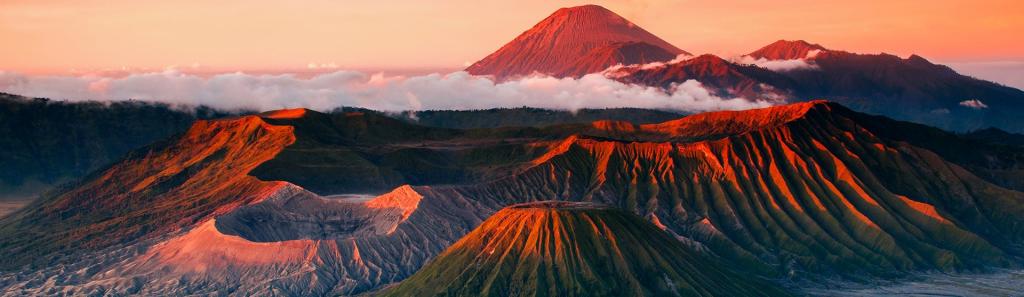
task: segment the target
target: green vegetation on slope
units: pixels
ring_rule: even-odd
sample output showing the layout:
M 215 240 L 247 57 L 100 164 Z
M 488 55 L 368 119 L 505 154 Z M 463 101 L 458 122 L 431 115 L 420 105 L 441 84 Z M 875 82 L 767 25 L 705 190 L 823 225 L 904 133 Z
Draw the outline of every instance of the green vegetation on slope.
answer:
M 117 160 L 130 151 L 154 142 L 185 131 L 198 118 L 223 117 L 223 113 L 204 108 L 189 110 L 175 108 L 168 105 L 130 101 L 106 103 L 100 102 L 66 102 L 43 99 L 32 99 L 0 93 L 0 200 L 7 198 L 30 198 L 54 185 L 74 180 Z
M 619 209 L 596 206 L 587 203 L 542 202 L 508 207 L 495 214 L 412 276 L 396 286 L 385 290 L 383 296 L 782 296 L 786 293 L 756 276 L 738 274 L 690 249 L 664 231 L 635 215 Z
M 454 111 L 450 110 L 432 110 L 402 113 L 394 117 L 416 124 L 436 127 L 464 129 L 510 127 L 540 127 L 560 124 L 587 123 L 602 120 L 624 121 L 638 124 L 657 123 L 675 119 L 684 116 L 675 112 L 633 108 L 589 109 L 582 109 L 574 112 L 570 111 L 522 107 L 520 108 L 504 108 L 481 110 Z

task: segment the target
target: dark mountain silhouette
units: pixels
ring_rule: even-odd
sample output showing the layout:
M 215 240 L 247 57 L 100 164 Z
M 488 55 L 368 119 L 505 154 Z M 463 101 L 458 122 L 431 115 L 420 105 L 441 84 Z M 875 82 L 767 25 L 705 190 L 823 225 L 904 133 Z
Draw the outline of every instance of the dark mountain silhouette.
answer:
M 790 101 L 804 101 L 824 98 L 841 103 L 859 111 L 884 115 L 897 119 L 922 123 L 953 131 L 966 131 L 995 127 L 1011 131 L 1024 131 L 1024 122 L 1016 120 L 1017 115 L 1024 112 L 1024 91 L 958 74 L 947 66 L 934 64 L 920 56 L 913 55 L 905 59 L 890 54 L 859 54 L 829 49 L 802 41 L 779 41 L 748 54 L 750 57 L 769 60 L 802 60 L 813 66 L 782 71 L 773 71 L 753 65 L 741 65 L 710 55 L 705 55 L 663 67 L 626 67 L 612 74 L 614 78 L 624 82 L 668 88 L 691 79 L 696 80 L 721 96 L 754 99 L 786 98 Z M 966 104 L 975 100 L 985 105 Z
M 0 182 L 0 200 L 13 199 L 29 199 L 56 185 L 72 181 L 88 173 L 115 162 L 128 152 L 154 142 L 185 131 L 195 119 L 220 117 L 230 114 L 202 107 L 192 108 L 134 101 L 105 102 L 68 102 L 36 98 L 30 98 L 0 93 Z

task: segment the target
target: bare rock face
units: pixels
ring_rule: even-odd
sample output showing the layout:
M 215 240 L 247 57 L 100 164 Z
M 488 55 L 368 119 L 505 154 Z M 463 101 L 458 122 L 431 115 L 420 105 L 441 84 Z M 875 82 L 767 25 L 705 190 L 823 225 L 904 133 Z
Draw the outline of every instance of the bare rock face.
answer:
M 439 209 L 450 208 L 442 203 L 419 206 L 421 197 L 412 188 L 405 186 L 366 201 L 333 201 L 290 184 L 270 188 L 261 201 L 178 232 L 131 244 L 115 246 L 93 252 L 84 260 L 61 260 L 67 263 L 36 271 L 2 275 L 3 295 L 85 295 L 100 292 L 117 295 L 229 294 L 244 296 L 317 296 L 360 293 L 405 278 L 456 239 L 464 227 L 439 224 L 422 225 L 427 221 L 435 219 L 457 222 L 437 213 Z M 38 277 L 52 277 L 56 275 L 62 277 L 45 283 L 36 282 Z M 419 224 L 401 224 L 407 219 L 412 219 Z M 75 273 L 67 273 L 66 269 L 75 269 Z
M 306 191 L 296 191 L 294 195 L 280 196 L 252 205 L 243 207 L 216 219 L 217 230 L 225 234 L 239 236 L 247 240 L 259 242 L 270 242 L 305 239 L 323 240 L 342 239 L 390 234 L 415 211 L 422 197 L 407 185 L 398 188 L 391 192 L 374 198 L 368 201 L 346 201 L 342 199 L 325 198 Z
M 677 48 L 611 11 L 596 5 L 587 5 L 560 9 L 490 55 L 468 67 L 466 71 L 475 75 L 494 75 L 498 80 L 537 73 L 561 77 L 576 77 L 598 72 L 616 64 L 637 64 L 670 60 L 686 52 Z
M 411 215 L 417 210 L 399 205 L 381 205 L 374 200 L 394 200 L 396 195 L 405 195 L 414 200 L 411 206 L 415 207 L 420 197 L 408 185 L 368 201 L 347 202 L 330 200 L 289 184 L 263 202 L 241 208 L 235 212 L 204 223 L 185 233 L 162 242 L 124 264 L 117 266 L 106 273 L 123 277 L 145 278 L 149 284 L 188 280 L 173 287 L 145 286 L 140 293 L 160 295 L 189 291 L 196 292 L 223 292 L 225 288 L 233 288 L 235 295 L 321 295 L 344 294 L 363 291 L 411 273 L 439 248 L 427 245 L 409 246 L 406 240 L 426 241 L 435 238 L 430 227 L 397 229 L 406 212 Z
M 364 114 L 325 115 L 310 111 L 288 112 L 199 123 L 179 137 L 137 153 L 78 184 L 15 213 L 0 224 L 0 249 L 8 262 L 0 276 L 3 295 L 171 295 L 194 294 L 255 295 L 349 295 L 372 291 L 406 278 L 500 210 L 513 204 L 551 199 L 599 203 L 648 220 L 654 228 L 694 250 L 752 275 L 773 278 L 829 276 L 872 279 L 929 270 L 958 271 L 1018 265 L 1024 240 L 1024 193 L 998 185 L 958 163 L 993 151 L 984 145 L 961 145 L 957 136 L 926 127 L 856 113 L 835 103 L 818 101 L 745 111 L 708 113 L 657 124 L 637 125 L 615 122 L 537 128 L 513 128 L 469 131 L 410 126 Z M 309 176 L 376 174 L 387 168 L 399 174 L 443 172 L 458 177 L 457 182 L 423 182 L 410 186 L 370 187 L 382 195 L 332 195 L 305 189 Z M 273 161 L 274 181 L 256 179 L 250 172 Z M 555 211 L 588 207 L 549 205 Z M 1020 154 L 1011 147 L 1001 147 L 999 154 Z M 342 187 L 313 183 L 321 189 L 334 190 Z M 451 164 L 468 169 L 454 175 Z M 329 152 L 344 157 L 318 159 Z M 939 146 L 928 139 L 945 139 Z

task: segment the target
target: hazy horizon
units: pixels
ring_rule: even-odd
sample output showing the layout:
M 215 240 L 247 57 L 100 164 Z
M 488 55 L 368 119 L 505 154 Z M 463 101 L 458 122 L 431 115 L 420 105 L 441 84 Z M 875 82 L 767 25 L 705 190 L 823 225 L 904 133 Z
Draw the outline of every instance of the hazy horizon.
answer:
M 93 71 L 127 68 L 157 69 L 195 65 L 225 71 L 277 70 L 303 68 L 309 65 L 335 66 L 346 69 L 383 68 L 461 68 L 487 55 L 559 8 L 591 3 L 602 5 L 682 49 L 696 54 L 709 53 L 724 56 L 743 54 L 780 39 L 802 39 L 832 48 L 862 53 L 890 53 L 903 57 L 916 54 L 937 62 L 965 62 L 1024 61 L 1024 41 L 1011 37 L 1024 30 L 1024 10 L 1019 2 L 999 0 L 987 1 L 984 6 L 972 1 L 921 1 L 841 3 L 797 0 L 778 3 L 743 1 L 724 3 L 664 0 L 632 1 L 525 1 L 513 3 L 482 3 L 460 0 L 414 4 L 368 2 L 305 1 L 298 3 L 263 1 L 177 1 L 172 3 L 141 1 L 13 1 L 0 2 L 0 39 L 16 41 L 0 49 L 0 70 L 31 74 L 67 74 L 73 71 Z

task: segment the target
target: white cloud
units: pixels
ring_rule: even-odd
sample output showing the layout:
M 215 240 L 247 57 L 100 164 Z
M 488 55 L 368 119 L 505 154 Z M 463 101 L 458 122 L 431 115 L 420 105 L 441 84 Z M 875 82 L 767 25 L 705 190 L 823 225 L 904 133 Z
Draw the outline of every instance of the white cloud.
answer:
M 732 63 L 750 65 L 754 65 L 774 71 L 779 72 L 790 71 L 800 69 L 818 69 L 817 65 L 809 61 L 821 52 L 818 50 L 812 50 L 807 53 L 806 57 L 802 59 L 784 60 L 770 60 L 763 58 L 758 59 L 748 56 L 736 56 L 726 59 Z M 604 75 L 611 78 L 619 78 L 628 75 L 636 70 L 648 70 L 661 68 L 694 58 L 694 56 L 686 55 L 679 55 L 675 59 L 665 62 L 655 62 L 644 64 L 624 65 L 620 64 L 612 66 L 603 71 Z
M 818 66 L 810 61 L 820 53 L 820 50 L 810 50 L 803 59 L 779 60 L 770 60 L 763 58 L 756 59 L 750 56 L 745 55 L 728 59 L 733 63 L 742 64 L 754 65 L 778 72 L 782 72 L 803 69 L 817 69 Z
M 729 60 L 734 63 L 741 64 L 755 65 L 772 71 L 781 72 L 790 71 L 800 69 L 817 69 L 817 65 L 811 63 L 806 59 L 778 60 L 768 60 L 764 58 L 755 59 L 752 57 L 744 55 L 746 56 L 735 57 Z
M 255 75 L 240 73 L 230 73 L 204 77 L 169 70 L 160 72 L 134 74 L 118 78 L 94 76 L 29 76 L 8 72 L 0 72 L 0 91 L 28 96 L 72 100 L 124 100 L 157 101 L 175 104 L 204 105 L 222 109 L 246 109 L 267 110 L 302 107 L 318 110 L 328 110 L 341 106 L 353 106 L 385 111 L 440 109 L 478 109 L 525 106 L 569 110 L 588 108 L 632 107 L 666 109 L 693 112 L 746 109 L 771 105 L 768 101 L 718 97 L 703 88 L 699 82 L 691 80 L 677 85 L 667 91 L 658 88 L 620 83 L 596 73 L 578 79 L 537 76 L 497 83 L 485 77 L 474 76 L 464 72 L 415 76 L 389 76 L 379 73 L 370 75 L 354 71 L 337 71 L 306 78 L 289 75 Z
M 602 72 L 606 77 L 615 78 L 620 78 L 629 74 L 638 69 L 641 70 L 649 70 L 661 68 L 688 60 L 694 58 L 694 56 L 684 54 L 680 54 L 670 61 L 662 62 L 652 62 L 644 64 L 634 64 L 628 65 L 618 64 L 611 66 Z
M 989 107 L 986 104 L 979 100 L 975 99 L 969 99 L 971 100 L 967 100 L 959 102 L 959 105 L 975 109 L 984 109 Z

